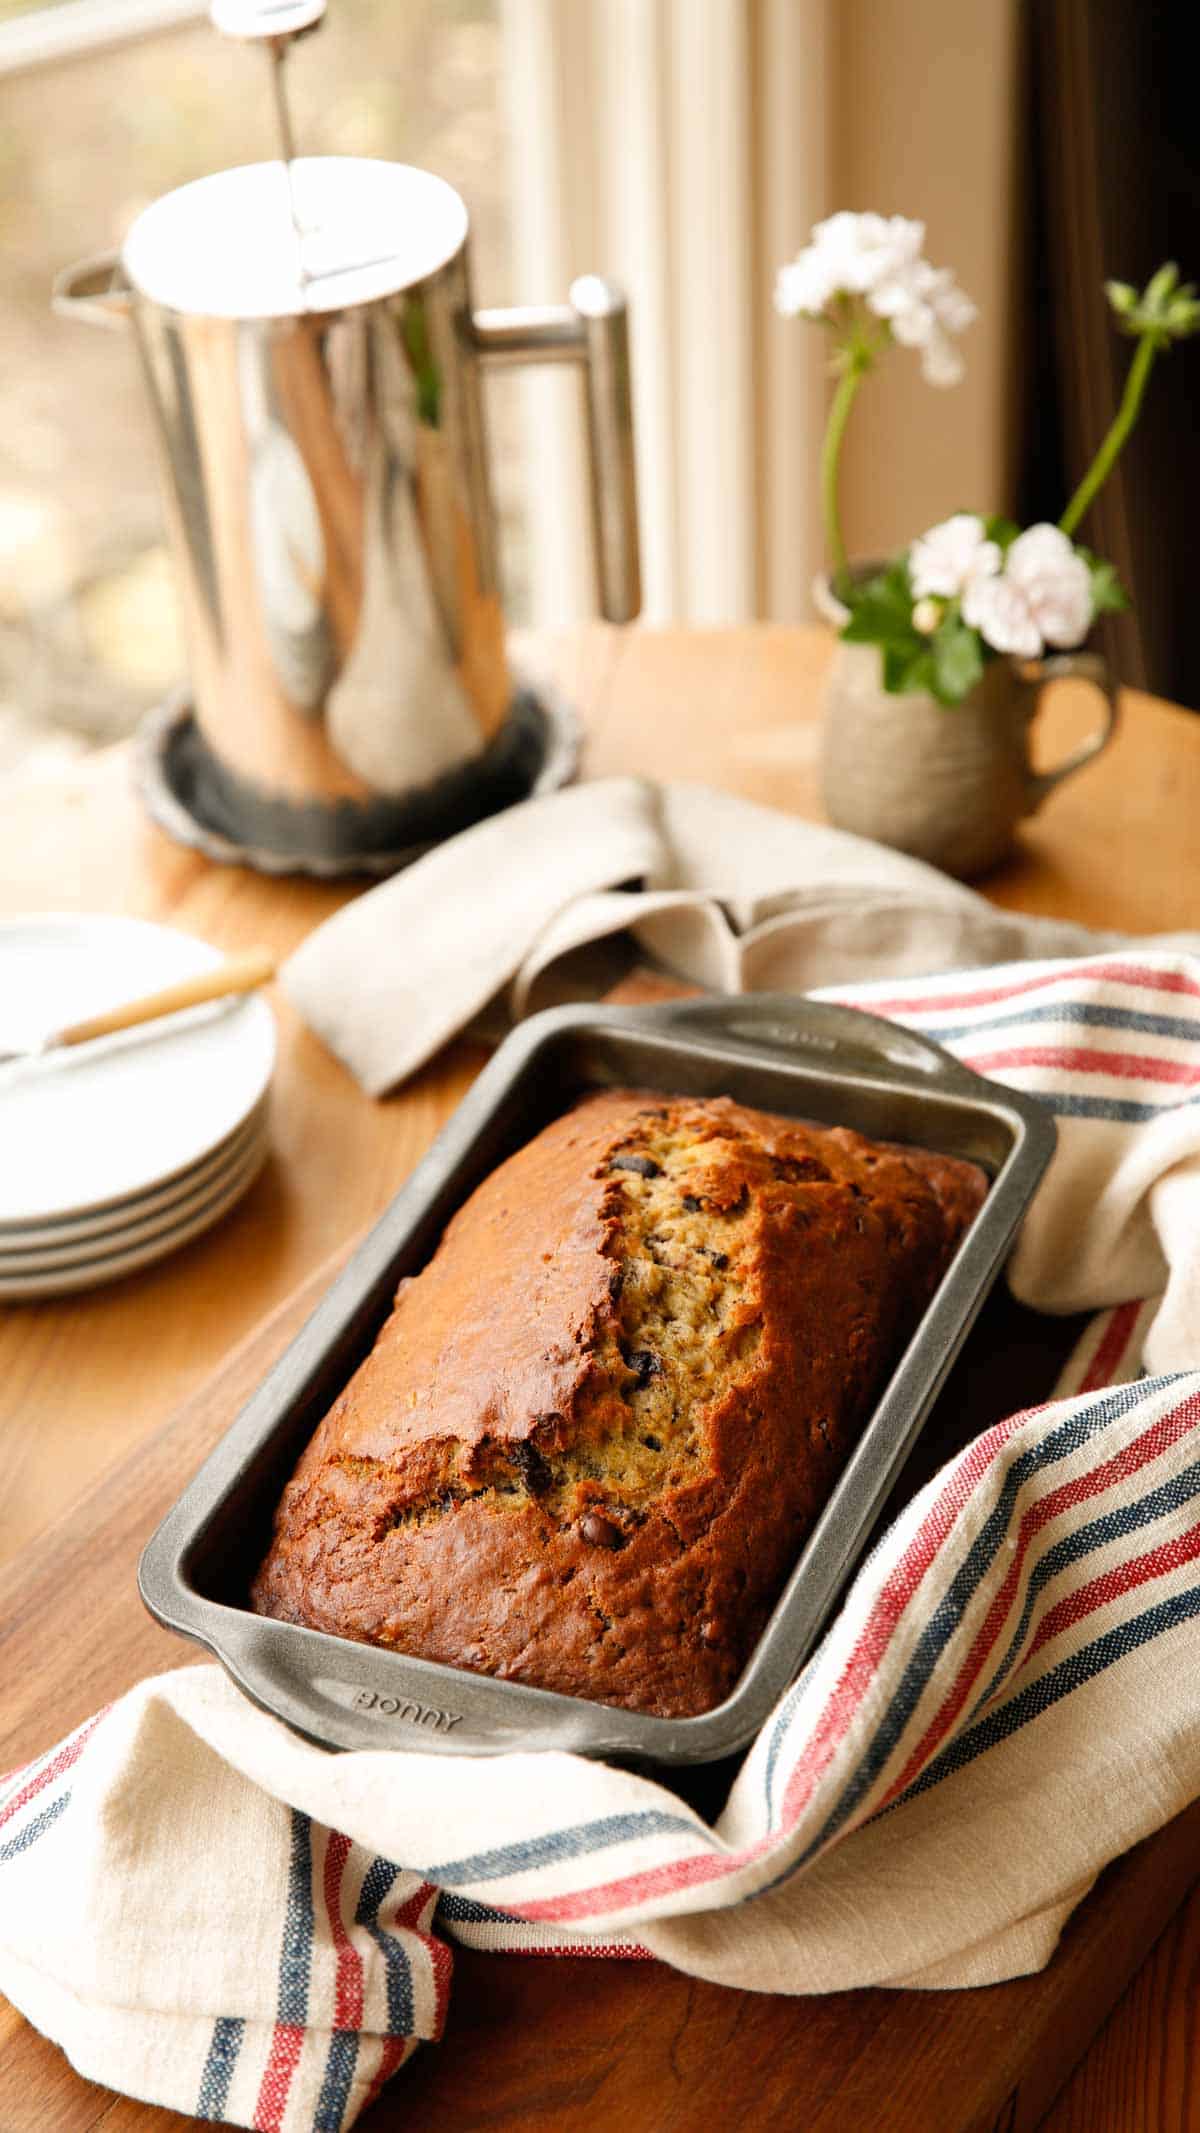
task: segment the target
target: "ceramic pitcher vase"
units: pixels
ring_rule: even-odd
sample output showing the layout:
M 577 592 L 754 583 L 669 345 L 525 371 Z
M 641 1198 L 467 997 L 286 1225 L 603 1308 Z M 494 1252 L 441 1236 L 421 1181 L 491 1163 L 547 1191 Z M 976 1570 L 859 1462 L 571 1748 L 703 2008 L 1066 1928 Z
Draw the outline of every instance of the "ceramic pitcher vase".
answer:
M 1038 662 L 990 661 L 978 685 L 960 705 L 944 706 L 926 692 L 890 694 L 884 690 L 879 647 L 838 642 L 826 680 L 822 745 L 822 788 L 827 818 L 837 826 L 910 853 L 961 879 L 976 878 L 998 863 L 1011 849 L 1017 823 L 1040 807 L 1053 789 L 1099 754 L 1113 736 L 1117 715 L 1116 685 L 1104 658 L 1089 650 L 1054 655 Z M 1043 685 L 1066 676 L 1088 681 L 1100 692 L 1105 713 L 1099 729 L 1054 769 L 1038 772 L 1030 760 L 1029 735 Z

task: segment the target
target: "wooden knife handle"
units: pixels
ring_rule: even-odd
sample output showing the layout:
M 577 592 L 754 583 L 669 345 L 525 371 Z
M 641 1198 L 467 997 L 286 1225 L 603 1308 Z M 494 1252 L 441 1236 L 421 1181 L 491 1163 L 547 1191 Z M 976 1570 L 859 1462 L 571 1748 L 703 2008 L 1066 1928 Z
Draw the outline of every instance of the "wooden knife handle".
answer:
M 259 949 L 239 955 L 155 993 L 122 1004 L 113 1009 L 71 1025 L 56 1033 L 55 1044 L 71 1046 L 108 1035 L 226 996 L 254 991 L 271 979 L 275 971 L 275 960 L 267 951 Z

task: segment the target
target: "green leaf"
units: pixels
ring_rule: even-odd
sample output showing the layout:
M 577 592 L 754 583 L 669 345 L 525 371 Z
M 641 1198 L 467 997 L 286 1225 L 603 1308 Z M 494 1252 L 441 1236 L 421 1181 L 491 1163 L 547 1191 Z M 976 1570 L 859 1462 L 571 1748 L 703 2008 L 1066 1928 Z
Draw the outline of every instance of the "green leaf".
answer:
M 959 703 L 981 675 L 985 656 L 977 633 L 964 625 L 956 606 L 949 607 L 939 628 L 930 636 L 919 633 L 913 626 L 913 598 L 906 558 L 901 558 L 849 594 L 850 617 L 841 634 L 848 643 L 874 644 L 880 647 L 883 684 L 887 693 L 929 692 L 946 705 Z M 1003 538 L 1015 537 L 1017 528 L 1008 521 L 993 521 Z
M 1101 558 L 1081 544 L 1076 544 L 1076 552 L 1088 569 L 1090 578 L 1093 613 L 1122 612 L 1128 609 L 1130 602 L 1113 564 Z
M 847 641 L 885 643 L 894 636 L 912 634 L 912 598 L 906 563 L 902 560 L 863 584 L 851 589 L 847 603 L 850 609 L 850 619 L 842 633 Z
M 900 693 L 905 685 L 904 678 L 913 655 L 910 649 L 891 645 L 884 647 L 882 655 L 882 676 L 885 690 L 890 693 Z
M 933 692 L 941 703 L 952 705 L 961 702 L 982 676 L 984 662 L 979 636 L 957 616 L 949 617 L 930 640 L 934 671 Z
M 986 537 L 997 544 L 1004 553 L 1019 534 L 1020 529 L 1016 523 L 1007 517 L 997 515 L 984 519 Z
M 847 642 L 880 646 L 884 688 L 890 693 L 903 693 L 913 690 L 932 690 L 935 683 L 935 664 L 929 638 L 918 633 L 912 624 L 913 598 L 906 557 L 901 557 L 872 579 L 854 589 L 849 596 L 850 618 L 841 634 Z
M 886 644 L 896 637 L 911 632 L 911 610 L 902 614 L 881 600 L 863 599 L 855 604 L 841 633 L 846 642 Z
M 934 684 L 934 660 L 927 641 L 913 633 L 907 642 L 885 646 L 883 657 L 883 679 L 886 692 L 900 694 L 920 690 L 932 691 Z
M 1087 560 L 1090 572 L 1093 612 L 1097 615 L 1109 612 L 1122 612 L 1128 609 L 1130 602 L 1113 564 L 1088 556 Z

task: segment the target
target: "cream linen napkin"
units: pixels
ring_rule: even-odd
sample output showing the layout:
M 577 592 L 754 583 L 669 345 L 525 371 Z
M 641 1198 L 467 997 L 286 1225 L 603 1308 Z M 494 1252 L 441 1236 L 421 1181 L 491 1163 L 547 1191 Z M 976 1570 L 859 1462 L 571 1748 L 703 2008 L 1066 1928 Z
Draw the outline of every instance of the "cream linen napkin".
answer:
M 0 1987 L 93 2078 L 211 2120 L 285 2133 L 340 2133 L 419 2040 L 440 2033 L 455 1940 L 495 1951 L 654 1958 L 730 1986 L 785 1993 L 987 1984 L 1045 1964 L 1066 1918 L 1105 1864 L 1200 1794 L 1200 960 L 1140 948 L 1116 954 L 846 989 L 843 998 L 932 1034 L 971 1065 L 1040 1096 L 1057 1116 L 1060 1144 L 1024 1228 L 1012 1275 L 1022 1295 L 1044 1308 L 1102 1307 L 1051 1405 L 1013 1416 L 974 1441 L 915 1498 L 869 1558 L 815 1656 L 762 1729 L 714 1823 L 654 1778 L 560 1754 L 445 1759 L 401 1750 L 329 1756 L 251 1706 L 213 1666 L 190 1667 L 142 1684 L 0 1787 Z
M 681 977 L 716 991 L 791 990 L 1012 959 L 1085 953 L 1114 939 L 1076 926 L 1004 913 L 934 869 L 881 846 L 700 786 L 610 778 L 526 802 L 452 839 L 400 874 L 359 897 L 311 935 L 283 968 L 282 981 L 297 1010 L 374 1096 L 401 1082 L 509 986 L 511 1013 L 525 1014 L 579 949 L 623 932 Z

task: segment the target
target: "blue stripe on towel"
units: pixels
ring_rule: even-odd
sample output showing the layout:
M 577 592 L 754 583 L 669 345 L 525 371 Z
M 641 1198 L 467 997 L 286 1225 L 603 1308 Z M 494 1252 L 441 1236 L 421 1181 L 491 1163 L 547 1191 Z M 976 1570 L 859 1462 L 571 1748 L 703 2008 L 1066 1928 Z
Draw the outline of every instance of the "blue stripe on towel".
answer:
M 245 2024 L 241 2018 L 220 2017 L 215 2024 L 198 2091 L 195 2117 L 206 2122 L 224 2123 L 226 2105 L 233 2074 L 244 2038 Z

